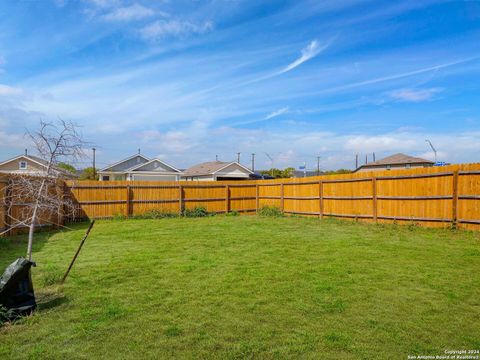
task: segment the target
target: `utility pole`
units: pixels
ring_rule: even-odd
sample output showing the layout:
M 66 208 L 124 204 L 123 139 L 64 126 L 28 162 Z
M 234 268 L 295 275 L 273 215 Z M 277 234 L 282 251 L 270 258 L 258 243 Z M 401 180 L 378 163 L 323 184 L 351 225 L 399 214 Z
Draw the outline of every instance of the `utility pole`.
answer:
M 317 176 L 321 175 L 320 174 L 320 156 L 317 156 Z
M 237 162 L 240 163 L 240 154 L 242 153 L 238 152 L 237 153 Z
M 96 180 L 96 148 L 92 148 L 93 154 L 93 180 Z
M 425 140 L 428 144 L 429 142 L 429 144 L 432 149 L 434 153 L 435 159 L 435 163 L 437 163 L 437 151 L 434 147 L 430 140 L 427 139 Z
M 252 163 L 251 168 L 252 172 L 255 172 L 255 153 L 250 154 L 252 155 L 252 161 L 251 159 Z

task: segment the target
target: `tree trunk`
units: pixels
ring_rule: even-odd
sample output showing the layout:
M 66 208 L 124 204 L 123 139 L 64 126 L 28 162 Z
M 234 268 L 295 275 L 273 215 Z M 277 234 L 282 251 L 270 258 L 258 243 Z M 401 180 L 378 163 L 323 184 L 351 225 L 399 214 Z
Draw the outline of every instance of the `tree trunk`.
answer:
M 27 250 L 27 257 L 30 262 L 32 259 L 32 253 L 33 237 L 35 228 L 35 224 L 37 216 L 37 212 L 39 205 L 39 200 L 38 198 L 40 197 L 44 187 L 45 183 L 45 178 L 42 182 L 38 192 L 38 197 L 35 204 L 32 215 L 31 223 L 29 227 L 29 232 Z M 47 169 L 48 172 L 50 168 L 50 163 Z
M 30 262 L 32 259 L 32 254 L 33 236 L 35 228 L 36 216 L 38 205 L 36 204 L 33 212 L 32 217 L 31 223 L 29 227 L 28 245 L 27 248 L 27 258 Z

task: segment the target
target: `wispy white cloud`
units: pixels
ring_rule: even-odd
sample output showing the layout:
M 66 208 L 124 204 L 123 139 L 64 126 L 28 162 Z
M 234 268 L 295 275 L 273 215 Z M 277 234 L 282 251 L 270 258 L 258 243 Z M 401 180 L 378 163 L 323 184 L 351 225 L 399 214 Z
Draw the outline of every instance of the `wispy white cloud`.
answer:
M 21 93 L 21 89 L 17 88 L 2 84 L 0 84 L 0 96 L 16 95 L 17 94 Z
M 473 57 L 469 58 L 463 59 L 447 63 L 432 66 L 416 70 L 380 77 L 369 80 L 344 85 L 329 89 L 331 91 L 341 90 L 359 87 L 394 80 L 400 79 L 429 72 L 434 71 L 472 61 L 478 59 L 478 57 Z
M 320 46 L 318 40 L 311 41 L 309 45 L 301 50 L 301 56 L 297 59 L 283 68 L 277 71 L 240 83 L 239 86 L 249 85 L 250 84 L 255 83 L 269 79 L 285 73 L 290 71 L 294 69 L 307 61 L 312 59 L 330 46 L 334 39 L 331 39 L 322 46 Z
M 309 45 L 301 50 L 301 56 L 297 59 L 278 72 L 277 74 L 281 74 L 290 71 L 299 66 L 305 62 L 315 57 L 330 46 L 331 41 L 327 42 L 321 47 L 318 40 L 312 40 Z
M 264 120 L 268 120 L 286 113 L 290 110 L 289 109 L 288 107 L 284 107 L 284 108 L 279 109 L 268 114 L 264 119 Z
M 201 34 L 213 30 L 214 26 L 213 21 L 206 21 L 202 23 L 193 23 L 189 21 L 177 20 L 158 20 L 141 29 L 140 32 L 141 37 L 146 40 L 156 40 L 167 37 L 174 37 L 185 36 L 191 34 Z
M 127 21 L 138 20 L 150 17 L 158 13 L 152 9 L 139 4 L 134 4 L 129 6 L 123 7 L 119 7 L 114 9 L 110 12 L 102 16 L 104 19 L 110 21 Z M 168 16 L 168 14 L 162 12 L 160 15 L 164 16 Z
M 443 91 L 443 88 L 435 88 L 415 89 L 411 89 L 405 88 L 407 89 L 400 89 L 390 92 L 389 95 L 392 98 L 396 100 L 410 102 L 419 102 L 431 100 L 434 96 L 434 95 Z

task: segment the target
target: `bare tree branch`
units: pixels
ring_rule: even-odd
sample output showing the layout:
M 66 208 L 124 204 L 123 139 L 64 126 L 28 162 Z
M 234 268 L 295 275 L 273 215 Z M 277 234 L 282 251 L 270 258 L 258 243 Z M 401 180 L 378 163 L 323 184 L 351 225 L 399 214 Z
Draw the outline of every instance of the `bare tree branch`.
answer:
M 21 226 L 29 225 L 29 236 L 27 252 L 27 257 L 31 261 L 34 230 L 39 225 L 41 219 L 51 219 L 60 215 L 74 218 L 77 208 L 71 198 L 63 196 L 63 186 L 67 173 L 55 165 L 61 162 L 75 162 L 84 156 L 83 149 L 87 144 L 82 140 L 75 124 L 71 122 L 59 119 L 56 123 L 41 121 L 38 130 L 26 133 L 32 141 L 38 155 L 44 162 L 46 170 L 33 175 L 28 176 L 17 174 L 10 177 L 7 187 L 6 196 L 0 201 L 7 209 L 7 214 L 10 229 Z

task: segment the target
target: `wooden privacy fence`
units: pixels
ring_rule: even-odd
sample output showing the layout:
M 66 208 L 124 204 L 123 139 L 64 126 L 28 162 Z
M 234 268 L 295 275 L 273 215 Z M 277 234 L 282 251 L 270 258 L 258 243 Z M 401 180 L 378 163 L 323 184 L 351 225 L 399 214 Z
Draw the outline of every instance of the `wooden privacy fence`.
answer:
M 184 182 L 113 181 L 109 182 L 85 181 L 66 181 L 61 190 L 61 196 L 71 197 L 78 208 L 75 218 L 106 218 L 120 215 L 129 217 L 142 214 L 152 210 L 180 213 L 185 209 L 203 206 L 210 212 L 223 213 L 233 211 L 244 213 L 254 213 L 263 206 L 276 206 L 285 213 L 323 218 L 332 217 L 378 222 L 416 223 L 424 226 L 439 227 L 452 226 L 480 231 L 480 164 L 464 164 L 439 167 L 302 178 L 252 181 Z M 7 208 L 1 207 L 0 212 L 0 230 L 8 228 Z M 60 211 L 47 220 L 47 224 L 62 223 L 64 214 Z M 0 200 L 9 191 L 6 180 L 0 177 Z M 10 211 L 21 214 L 22 204 L 14 204 Z
M 263 206 L 277 206 L 285 213 L 321 217 L 334 217 L 379 222 L 417 223 L 422 225 L 438 227 L 453 226 L 472 229 L 480 229 L 480 163 L 395 171 L 371 172 L 354 174 L 291 179 L 227 182 L 121 182 L 67 181 L 66 190 L 76 199 L 82 217 L 103 218 L 119 215 L 127 216 L 138 215 L 154 209 L 162 211 L 181 213 L 184 209 L 202 206 L 211 212 L 222 213 L 233 211 L 244 213 L 253 213 Z
M 34 200 L 23 194 L 24 184 L 19 182 L 14 181 L 6 176 L 0 176 L 0 234 L 11 235 L 16 234 L 28 227 L 30 217 L 32 216 L 32 207 Z M 40 208 L 37 212 L 36 228 L 62 225 L 64 221 L 63 216 L 63 209 L 55 209 L 55 211 L 48 211 Z M 65 190 L 65 185 L 63 181 L 57 181 L 53 187 L 49 185 L 48 189 L 54 199 L 58 196 L 61 196 L 60 191 Z M 29 184 L 36 186 L 36 182 L 30 182 Z

